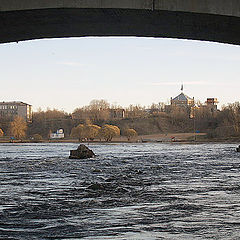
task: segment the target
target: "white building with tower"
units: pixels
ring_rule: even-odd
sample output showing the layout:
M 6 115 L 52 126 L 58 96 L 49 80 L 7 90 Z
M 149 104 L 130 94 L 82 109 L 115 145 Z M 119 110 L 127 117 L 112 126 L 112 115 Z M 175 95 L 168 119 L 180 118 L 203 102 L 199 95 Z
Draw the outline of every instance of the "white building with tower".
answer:
M 57 133 L 51 133 L 50 135 L 50 139 L 63 139 L 64 137 L 64 130 L 63 129 L 59 129 L 55 132 Z
M 184 107 L 186 108 L 194 106 L 195 103 L 194 98 L 195 97 L 191 98 L 187 96 L 187 95 L 183 93 L 183 85 L 181 85 L 181 93 L 177 96 L 173 98 L 171 96 L 171 102 L 170 100 L 171 107 Z

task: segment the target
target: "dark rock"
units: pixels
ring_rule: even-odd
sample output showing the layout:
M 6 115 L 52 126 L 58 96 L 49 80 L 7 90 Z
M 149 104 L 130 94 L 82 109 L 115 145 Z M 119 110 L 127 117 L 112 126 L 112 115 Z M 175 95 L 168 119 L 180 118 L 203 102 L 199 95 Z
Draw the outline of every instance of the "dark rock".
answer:
M 236 147 L 236 151 L 239 152 L 240 152 L 240 144 L 237 149 Z
M 100 190 L 104 190 L 104 186 L 102 184 L 98 183 L 94 183 L 89 186 L 87 188 L 95 191 Z
M 77 150 L 70 150 L 70 154 L 69 158 L 72 159 L 82 159 L 91 158 L 95 156 L 95 155 L 92 150 L 89 149 L 89 148 L 82 144 L 79 145 Z
M 92 173 L 101 173 L 103 171 L 100 169 L 92 168 Z

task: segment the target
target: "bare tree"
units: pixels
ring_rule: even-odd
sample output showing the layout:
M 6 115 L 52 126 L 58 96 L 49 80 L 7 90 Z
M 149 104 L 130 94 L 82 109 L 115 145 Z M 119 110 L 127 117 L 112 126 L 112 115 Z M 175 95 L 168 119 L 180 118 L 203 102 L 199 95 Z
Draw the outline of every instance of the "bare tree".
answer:
M 26 135 L 27 125 L 23 118 L 19 116 L 17 116 L 13 121 L 12 123 L 11 121 L 10 127 L 12 135 L 17 139 L 23 139 Z

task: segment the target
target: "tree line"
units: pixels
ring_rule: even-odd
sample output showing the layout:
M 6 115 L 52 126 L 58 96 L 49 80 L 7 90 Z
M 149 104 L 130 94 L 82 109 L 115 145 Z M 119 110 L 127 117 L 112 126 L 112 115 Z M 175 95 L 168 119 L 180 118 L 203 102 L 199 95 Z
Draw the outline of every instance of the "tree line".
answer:
M 7 117 L 0 117 L 0 136 L 13 136 L 17 138 L 22 138 L 31 137 L 40 139 L 41 138 L 47 139 L 51 133 L 61 128 L 64 129 L 65 136 L 69 138 L 74 138 L 82 140 L 86 139 L 90 141 L 96 139 L 110 141 L 115 137 L 122 135 L 126 136 L 129 140 L 138 134 L 164 133 L 169 132 L 191 132 L 194 130 L 207 133 L 209 138 L 240 137 L 240 103 L 236 102 L 222 107 L 221 111 L 213 111 L 209 108 L 203 106 L 191 109 L 190 108 L 176 107 L 172 108 L 168 111 L 166 111 L 163 104 L 154 104 L 148 109 L 139 105 L 132 105 L 124 109 L 125 117 L 115 118 L 110 114 L 116 110 L 124 110 L 119 106 L 112 106 L 107 102 L 103 100 L 94 100 L 87 106 L 77 109 L 71 114 L 54 109 L 49 109 L 45 111 L 39 110 L 33 113 L 33 119 L 31 123 L 27 123 L 18 117 L 13 120 Z
M 76 139 L 80 141 L 92 141 L 96 139 L 100 140 L 100 142 L 103 138 L 106 142 L 110 142 L 115 137 L 119 137 L 121 133 L 119 127 L 112 125 L 106 124 L 101 127 L 97 125 L 88 123 L 89 124 L 80 124 L 75 127 L 74 126 L 71 130 L 70 137 Z M 15 139 L 24 140 L 27 136 L 27 131 L 28 127 L 26 121 L 22 118 L 18 116 L 17 115 L 11 123 L 10 121 L 10 127 L 9 131 L 11 136 Z M 123 136 L 126 136 L 129 141 L 138 135 L 136 131 L 133 129 L 125 129 L 122 133 Z M 34 133 L 31 137 L 32 140 L 39 141 L 43 140 L 42 134 L 38 133 Z M 0 127 L 0 137 L 4 137 L 4 132 Z
M 107 124 L 107 119 L 104 118 L 104 114 L 101 116 L 101 107 L 97 106 L 96 100 L 93 106 L 89 107 L 91 113 L 93 114 L 94 118 L 77 119 L 73 119 L 71 114 L 56 109 L 44 111 L 40 109 L 36 112 L 33 113 L 33 118 L 31 123 L 27 123 L 24 119 L 18 116 L 13 119 L 9 117 L 4 117 L 0 118 L 0 137 L 4 136 L 10 136 L 16 139 L 21 139 L 30 138 L 33 140 L 39 141 L 43 139 L 49 139 L 51 132 L 56 132 L 59 128 L 64 129 L 65 135 L 68 138 L 75 138 L 81 141 L 92 141 L 95 139 L 108 141 L 112 141 L 113 137 L 118 137 L 121 135 L 126 136 L 128 140 L 131 140 L 132 138 L 137 136 L 137 132 L 133 129 L 129 129 L 125 128 L 120 130 L 120 128 L 116 126 L 111 124 Z M 98 102 L 103 105 L 104 101 L 102 100 Z M 95 123 L 91 122 L 95 119 Z M 102 125 L 96 125 L 100 123 Z

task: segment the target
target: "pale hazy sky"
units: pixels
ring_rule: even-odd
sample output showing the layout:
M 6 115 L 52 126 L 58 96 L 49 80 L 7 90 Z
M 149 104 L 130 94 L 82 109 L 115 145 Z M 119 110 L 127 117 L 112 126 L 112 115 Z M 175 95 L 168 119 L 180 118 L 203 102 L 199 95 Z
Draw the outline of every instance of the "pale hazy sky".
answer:
M 48 107 L 71 112 L 76 108 L 86 105 L 93 99 L 104 99 L 113 104 L 118 104 L 125 107 L 131 104 L 151 105 L 151 103 L 166 102 L 180 93 L 181 84 L 184 83 L 184 92 L 189 96 L 204 102 L 207 97 L 215 97 L 219 99 L 220 105 L 240 100 L 239 90 L 240 86 L 240 46 L 197 41 L 147 38 L 112 38 L 81 38 L 38 40 L 0 45 L 0 58 L 2 91 L 0 101 L 22 101 L 33 105 L 35 111 L 40 107 L 44 110 Z

